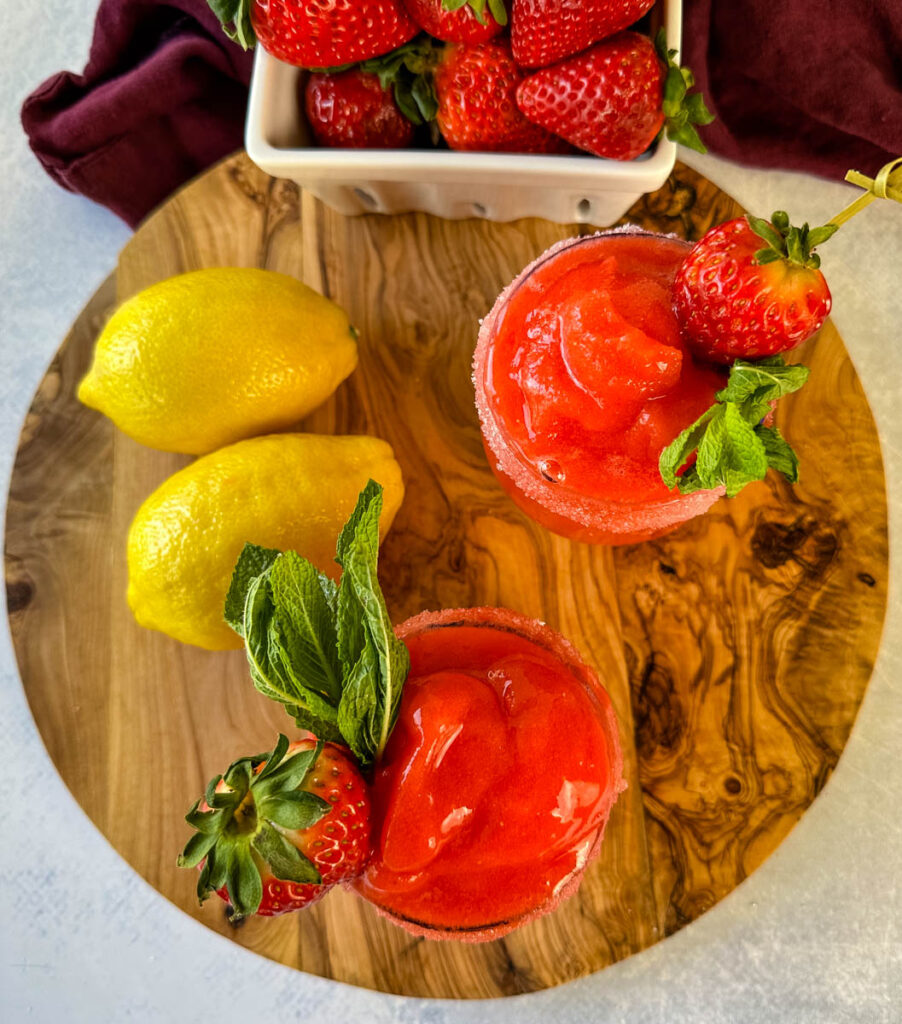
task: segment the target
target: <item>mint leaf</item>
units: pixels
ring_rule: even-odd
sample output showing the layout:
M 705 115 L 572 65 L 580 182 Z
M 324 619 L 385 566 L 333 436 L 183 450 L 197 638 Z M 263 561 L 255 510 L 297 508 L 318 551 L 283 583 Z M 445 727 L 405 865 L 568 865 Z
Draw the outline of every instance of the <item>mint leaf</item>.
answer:
M 320 718 L 311 712 L 309 708 L 286 704 L 285 709 L 294 720 L 298 728 L 308 730 L 321 739 L 341 743 L 346 742 L 334 719 Z
M 749 483 L 765 478 L 767 468 L 774 468 L 792 482 L 798 480 L 798 460 L 793 450 L 775 427 L 764 427 L 761 421 L 770 414 L 776 401 L 802 387 L 809 377 L 809 368 L 798 365 L 786 365 L 780 355 L 754 362 L 738 360 L 732 367 L 727 385 L 715 395 L 716 402 L 661 452 L 659 470 L 662 480 L 670 489 L 677 485 L 681 494 L 723 486 L 728 497 L 734 497 Z M 691 457 L 695 450 L 696 461 L 679 476 L 679 470 Z
M 299 667 L 293 663 L 286 649 L 303 650 L 297 639 L 298 631 L 292 632 L 290 640 L 286 638 L 286 629 L 291 629 L 282 619 L 277 607 L 271 576 L 274 566 L 250 581 L 245 598 L 244 627 L 245 647 L 253 683 L 260 692 L 283 705 L 302 727 L 308 727 L 323 739 L 338 739 L 335 725 L 337 717 L 335 705 L 308 684 L 304 674 L 306 662 Z M 314 677 L 314 684 L 321 681 L 321 677 Z
M 786 394 L 799 390 L 808 379 L 810 371 L 807 367 L 797 364 L 786 365 L 781 356 L 774 356 L 756 361 L 738 360 L 733 364 L 726 388 L 719 392 L 717 398 L 722 401 L 743 402 L 759 388 L 768 388 L 771 392 L 768 397 L 776 400 Z
M 378 527 L 382 506 L 382 488 L 370 482 L 359 497 L 357 505 L 338 540 L 336 559 L 343 568 L 337 599 L 337 624 L 338 648 L 343 667 L 343 688 L 339 727 L 352 733 L 347 738 L 358 758 L 365 764 L 381 756 L 397 717 L 402 687 L 409 670 L 409 658 L 406 646 L 396 638 L 377 578 L 379 539 Z M 358 720 L 352 731 L 348 724 L 351 715 Z
M 742 406 L 743 418 L 752 423 L 760 421 L 771 412 L 771 404 L 786 395 L 800 389 L 808 379 L 810 371 L 807 367 L 800 365 L 786 365 L 780 356 L 753 362 L 738 360 L 733 364 L 727 386 L 716 395 L 719 402 L 735 403 Z
M 341 672 L 336 649 L 336 637 L 330 601 L 335 592 L 335 585 L 297 552 L 286 551 L 273 565 L 269 574 L 274 603 L 279 611 L 276 621 L 276 633 L 279 648 L 278 655 L 283 673 L 306 689 L 317 691 L 334 707 L 341 695 Z
M 794 483 L 798 482 L 799 476 L 799 460 L 791 446 L 785 440 L 777 428 L 760 425 L 755 428 L 755 432 L 762 442 L 767 456 L 769 466 L 782 474 L 789 482 Z
M 344 681 L 344 689 L 338 711 L 338 726 L 348 744 L 359 760 L 366 762 L 371 759 L 371 752 L 377 749 L 379 742 L 378 728 L 379 718 L 379 704 L 377 690 L 371 683 L 379 671 L 378 657 L 375 647 L 364 632 L 364 644 L 356 661 Z
M 701 480 L 707 488 L 713 488 L 722 484 L 726 489 L 727 497 L 734 497 L 748 483 L 765 478 L 768 466 L 764 445 L 751 426 L 742 416 L 739 407 L 731 403 L 720 406 L 722 414 L 713 418 L 709 429 L 699 446 L 696 466 Z
M 684 464 L 691 453 L 696 450 L 705 431 L 707 424 L 717 411 L 718 406 L 714 405 L 707 410 L 689 427 L 684 430 L 661 454 L 659 461 L 659 472 L 666 485 L 670 488 L 676 486 L 678 479 L 677 475 L 678 471 Z M 686 480 L 686 473 L 682 478 Z
M 244 637 L 244 616 L 247 593 L 250 582 L 266 571 L 281 553 L 277 550 L 270 549 L 247 543 L 242 550 L 233 570 L 230 586 L 225 600 L 224 617 L 228 625 L 240 636 Z

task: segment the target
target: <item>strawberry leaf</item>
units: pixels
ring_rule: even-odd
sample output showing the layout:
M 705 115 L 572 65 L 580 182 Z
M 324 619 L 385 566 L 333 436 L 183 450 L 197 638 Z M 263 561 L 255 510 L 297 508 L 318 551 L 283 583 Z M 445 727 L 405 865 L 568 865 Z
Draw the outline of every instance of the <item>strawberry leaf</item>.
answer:
M 839 226 L 830 222 L 829 224 L 813 229 L 809 232 L 807 242 L 810 250 L 827 241 L 839 230 Z
M 690 69 L 677 65 L 674 59 L 677 51 L 667 47 L 665 28 L 660 28 L 655 39 L 655 48 L 666 70 L 663 87 L 662 110 L 665 116 L 664 133 L 668 139 L 700 153 L 708 152 L 695 128 L 696 124 L 705 125 L 710 123 L 716 118 L 707 107 L 701 93 L 689 93 L 695 85 L 695 78 Z
M 715 394 L 716 401 L 697 421 L 687 428 L 660 454 L 659 467 L 661 478 L 670 489 L 677 485 L 681 494 L 723 486 L 728 497 L 734 497 L 749 483 L 765 478 L 767 468 L 774 468 L 792 482 L 798 481 L 798 459 L 791 447 L 775 427 L 764 426 L 761 422 L 771 411 L 777 400 L 803 386 L 809 375 L 808 367 L 786 364 L 779 355 L 755 362 L 738 360 L 732 367 L 726 387 Z M 696 454 L 695 463 L 679 475 L 679 470 L 690 458 L 694 450 Z
M 754 233 L 760 237 L 768 243 L 772 251 L 779 255 L 786 255 L 786 242 L 782 233 L 764 219 L 748 215 L 747 220 Z
M 219 20 L 223 30 L 227 37 L 241 46 L 245 50 L 255 47 L 256 38 L 250 16 L 250 12 L 253 0 L 207 0 L 208 6 Z
M 263 892 L 261 875 L 248 848 L 242 845 L 235 844 L 227 848 L 229 856 L 226 871 L 226 884 L 230 901 L 234 909 L 234 918 L 239 919 L 254 914 L 260 906 Z
M 399 109 L 410 122 L 416 125 L 433 120 L 436 115 L 438 106 L 432 78 L 432 73 L 440 53 L 438 46 L 427 36 L 421 36 L 384 55 L 364 61 L 358 67 L 363 72 L 377 75 L 383 90 L 391 87 L 394 100 Z
M 508 24 L 508 15 L 504 0 L 488 0 L 488 7 L 494 19 L 499 25 L 504 26 Z
M 195 867 L 207 854 L 217 841 L 218 836 L 215 832 L 205 833 L 197 832 L 190 838 L 177 862 L 179 867 Z
M 275 770 L 283 760 L 287 751 L 289 743 L 286 735 L 280 734 L 276 746 L 265 761 L 264 765 L 257 774 L 257 779 L 261 781 L 269 777 Z
M 754 233 L 769 243 L 768 247 L 755 253 L 755 263 L 763 264 L 783 259 L 790 263 L 812 269 L 818 269 L 820 265 L 820 257 L 813 252 L 814 248 L 828 240 L 839 229 L 838 225 L 832 223 L 812 229 L 805 223 L 801 228 L 792 226 L 786 211 L 774 211 L 770 222 L 747 214 L 747 220 Z
M 276 878 L 303 884 L 321 884 L 322 877 L 316 866 L 274 828 L 265 823 L 253 839 L 253 849 L 266 861 Z
M 258 810 L 261 817 L 275 825 L 292 830 L 306 829 L 313 825 L 329 812 L 331 805 L 323 799 L 304 790 L 262 800 L 258 805 Z

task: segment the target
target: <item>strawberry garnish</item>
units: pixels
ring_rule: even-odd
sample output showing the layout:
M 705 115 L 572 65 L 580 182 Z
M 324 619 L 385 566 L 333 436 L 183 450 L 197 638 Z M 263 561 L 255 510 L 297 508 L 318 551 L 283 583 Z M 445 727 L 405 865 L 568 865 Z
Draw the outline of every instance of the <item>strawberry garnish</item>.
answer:
M 515 94 L 523 76 L 513 59 L 509 43 L 502 38 L 471 46 L 449 46 L 435 73 L 435 86 L 438 103 L 437 122 L 444 138 L 452 149 L 518 152 L 565 152 L 570 149 L 565 142 L 527 119 L 516 106 Z
M 511 36 L 514 56 L 518 64 L 524 67 L 543 67 L 583 51 L 594 43 L 630 26 L 653 5 L 654 0 L 549 0 L 513 0 Z
M 698 357 L 727 364 L 738 358 L 755 360 L 789 350 L 807 340 L 821 327 L 831 308 L 831 297 L 814 248 L 831 237 L 838 228 L 834 223 L 811 230 L 806 223 L 800 228 L 791 226 L 786 212 L 775 212 L 770 223 L 756 217 L 741 217 L 712 228 L 695 246 L 677 272 L 673 287 L 674 306 L 687 344 Z
M 612 159 L 629 160 L 645 152 L 663 128 L 669 138 L 704 153 L 705 149 L 693 125 L 709 123 L 714 117 L 707 111 L 701 94 L 688 94 L 695 81 L 690 70 L 678 67 L 673 59 L 676 52 L 667 50 L 662 31 L 655 44 L 639 33 L 627 31 L 605 40 L 584 53 L 537 72 L 524 79 L 516 91 L 517 104 L 528 119 L 589 152 Z
M 255 39 L 272 55 L 288 63 L 308 68 L 326 68 L 365 60 L 391 51 L 416 35 L 418 27 L 410 17 L 401 0 L 208 0 L 209 5 L 220 20 L 227 35 L 245 48 L 252 47 Z
M 363 868 L 369 855 L 370 803 L 367 788 L 348 750 L 336 744 L 319 742 L 311 735 L 292 743 L 282 734 L 272 752 L 235 761 L 223 775 L 210 780 L 204 799 L 197 801 L 185 819 L 196 830 L 179 859 L 180 867 L 201 867 L 196 893 L 202 902 L 214 891 L 232 905 L 235 921 L 250 915 L 274 916 L 312 904 L 336 883 L 355 877 Z
M 475 44 L 489 39 L 500 33 L 508 20 L 507 11 L 503 0 L 404 0 L 407 10 L 420 27 L 436 38 L 448 42 Z

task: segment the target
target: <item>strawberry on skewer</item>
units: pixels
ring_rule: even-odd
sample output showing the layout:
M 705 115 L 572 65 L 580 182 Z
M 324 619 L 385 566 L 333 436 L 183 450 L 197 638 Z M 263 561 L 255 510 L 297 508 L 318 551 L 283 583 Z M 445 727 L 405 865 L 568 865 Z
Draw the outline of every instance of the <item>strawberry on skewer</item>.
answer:
M 834 223 L 811 230 L 806 222 L 801 228 L 791 227 L 787 213 L 776 211 L 769 222 L 752 216 L 738 218 L 712 228 L 690 253 L 678 271 L 673 284 L 673 299 L 681 330 L 696 357 L 729 364 L 736 359 L 760 359 L 790 350 L 811 337 L 822 325 L 831 308 L 831 295 L 814 249 L 839 230 Z

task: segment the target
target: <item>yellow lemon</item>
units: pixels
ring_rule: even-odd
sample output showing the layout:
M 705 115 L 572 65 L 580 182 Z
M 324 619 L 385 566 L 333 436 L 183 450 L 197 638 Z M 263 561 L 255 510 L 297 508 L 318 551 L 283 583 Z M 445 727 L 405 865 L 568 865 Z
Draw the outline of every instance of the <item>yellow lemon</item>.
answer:
M 245 440 L 200 458 L 165 481 L 139 508 L 128 534 L 128 602 L 139 624 L 208 649 L 240 648 L 242 642 L 223 621 L 223 607 L 235 562 L 246 541 L 270 548 L 297 550 L 330 576 L 339 572 L 334 559 L 337 538 L 361 491 L 370 477 L 384 487 L 380 535 L 387 533 L 404 494 L 400 468 L 388 443 L 375 437 L 285 434 Z
M 290 276 L 258 269 L 214 267 L 176 276 L 149 287 L 124 303 L 114 314 L 97 340 L 92 366 L 78 389 L 80 401 L 106 415 L 125 433 L 149 447 L 188 454 L 202 454 L 244 438 L 289 428 L 328 397 L 357 365 L 357 344 L 346 314 L 338 306 Z

